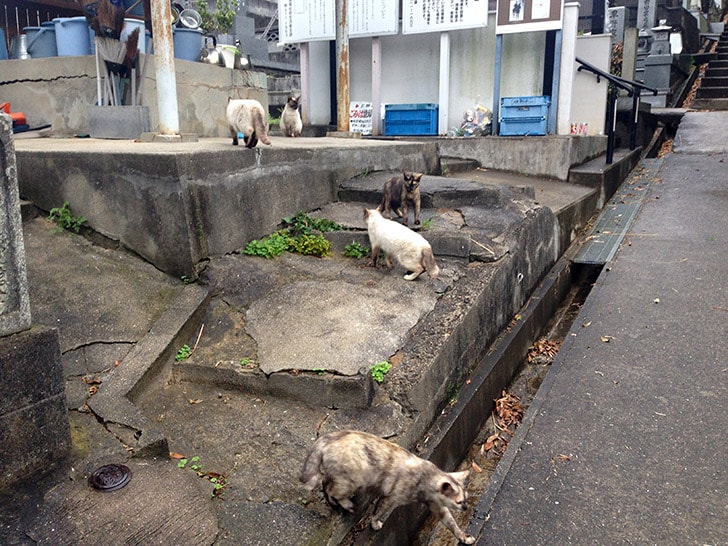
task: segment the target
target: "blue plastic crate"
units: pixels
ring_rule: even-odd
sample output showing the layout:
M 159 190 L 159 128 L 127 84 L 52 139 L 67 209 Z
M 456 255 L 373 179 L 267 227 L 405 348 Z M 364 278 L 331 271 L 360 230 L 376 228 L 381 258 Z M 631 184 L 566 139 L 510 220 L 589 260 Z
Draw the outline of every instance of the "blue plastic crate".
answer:
M 551 97 L 545 96 L 528 96 L 526 97 L 505 97 L 501 99 L 500 122 L 499 134 L 505 136 L 546 135 L 548 112 Z
M 438 105 L 431 103 L 422 103 L 418 104 L 385 104 L 385 136 L 432 136 L 438 134 Z

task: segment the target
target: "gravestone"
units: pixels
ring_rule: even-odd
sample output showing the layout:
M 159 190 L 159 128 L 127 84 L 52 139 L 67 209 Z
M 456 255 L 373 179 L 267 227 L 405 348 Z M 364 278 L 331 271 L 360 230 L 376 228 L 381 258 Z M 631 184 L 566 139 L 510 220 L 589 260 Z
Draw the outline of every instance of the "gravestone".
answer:
M 14 483 L 50 469 L 67 454 L 71 442 L 65 395 L 65 388 L 58 332 L 54 329 L 32 326 L 25 263 L 25 258 L 11 117 L 0 113 L 0 378 L 0 489 Z

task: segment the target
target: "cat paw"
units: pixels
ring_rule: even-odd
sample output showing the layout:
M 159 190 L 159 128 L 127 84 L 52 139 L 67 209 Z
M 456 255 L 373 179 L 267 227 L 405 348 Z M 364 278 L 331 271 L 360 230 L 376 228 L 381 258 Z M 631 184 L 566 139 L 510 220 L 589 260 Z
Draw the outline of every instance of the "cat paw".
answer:
M 460 537 L 458 537 L 458 540 L 462 543 L 470 545 L 475 543 L 475 539 L 476 538 L 471 535 L 462 533 L 464 534 Z
M 372 529 L 376 531 L 380 530 L 383 526 L 383 524 L 380 520 L 372 519 L 371 521 L 371 525 Z

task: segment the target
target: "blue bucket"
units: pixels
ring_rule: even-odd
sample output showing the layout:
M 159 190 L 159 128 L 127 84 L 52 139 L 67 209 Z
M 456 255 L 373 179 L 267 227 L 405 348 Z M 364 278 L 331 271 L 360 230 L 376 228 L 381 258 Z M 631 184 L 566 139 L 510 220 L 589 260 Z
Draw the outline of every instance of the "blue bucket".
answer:
M 0 28 L 0 60 L 8 60 L 8 54 L 6 38 L 5 32 L 3 28 Z
M 91 55 L 91 48 L 87 21 L 85 17 L 73 17 L 69 18 L 54 18 L 57 49 L 58 56 L 80 56 Z
M 200 57 L 200 53 L 203 46 L 203 34 L 201 30 L 197 29 L 173 28 L 174 57 L 177 58 L 190 61 L 199 61 Z
M 38 58 L 53 57 L 57 56 L 57 46 L 55 32 L 55 26 L 42 25 L 41 27 L 25 27 L 23 30 L 28 37 L 27 51 L 32 58 Z

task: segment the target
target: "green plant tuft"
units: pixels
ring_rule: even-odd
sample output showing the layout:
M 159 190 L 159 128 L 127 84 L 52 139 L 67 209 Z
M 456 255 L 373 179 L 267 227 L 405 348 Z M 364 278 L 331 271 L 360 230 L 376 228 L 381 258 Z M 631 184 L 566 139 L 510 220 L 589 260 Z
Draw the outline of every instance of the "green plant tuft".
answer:
M 287 217 L 282 220 L 282 224 L 287 230 L 290 235 L 295 236 L 303 234 L 309 234 L 313 231 L 326 232 L 342 230 L 342 228 L 337 222 L 323 218 L 313 218 L 303 212 L 299 212 L 291 217 Z
M 373 365 L 370 369 L 370 373 L 373 379 L 378 383 L 382 383 L 386 375 L 391 369 L 391 364 L 387 361 L 383 361 Z
M 352 243 L 348 244 L 344 247 L 343 255 L 347 257 L 358 259 L 368 256 L 370 252 L 369 248 L 353 240 Z
M 290 238 L 285 232 L 285 229 L 275 232 L 265 239 L 250 241 L 243 251 L 243 254 L 263 257 L 269 259 L 280 255 L 289 248 Z
M 74 217 L 70 209 L 68 200 L 60 207 L 51 208 L 49 215 L 49 220 L 53 221 L 61 228 L 79 233 L 81 228 L 86 221 L 86 218 L 82 216 Z
M 290 238 L 289 249 L 304 255 L 311 255 L 319 257 L 323 257 L 329 255 L 331 251 L 332 243 L 321 235 L 303 234 Z
M 175 361 L 179 362 L 185 360 L 191 356 L 192 350 L 189 345 L 185 344 L 177 352 L 175 357 Z
M 324 232 L 340 230 L 343 228 L 333 220 L 313 218 L 300 211 L 296 215 L 282 219 L 283 229 L 278 230 L 268 237 L 260 240 L 254 240 L 248 243 L 243 251 L 243 254 L 271 258 L 281 255 L 285 251 L 296 252 L 306 255 L 321 257 L 329 255 L 331 251 L 332 243 L 320 234 L 313 231 Z

